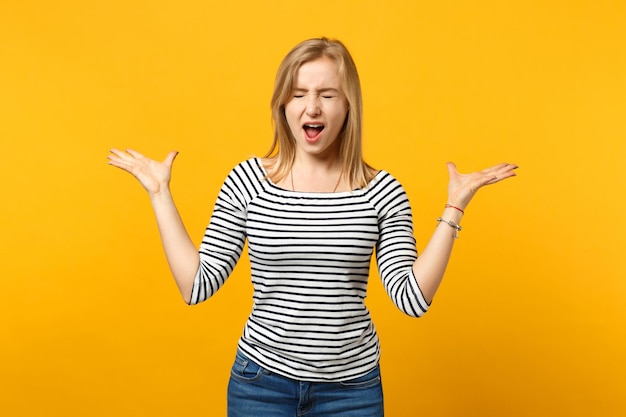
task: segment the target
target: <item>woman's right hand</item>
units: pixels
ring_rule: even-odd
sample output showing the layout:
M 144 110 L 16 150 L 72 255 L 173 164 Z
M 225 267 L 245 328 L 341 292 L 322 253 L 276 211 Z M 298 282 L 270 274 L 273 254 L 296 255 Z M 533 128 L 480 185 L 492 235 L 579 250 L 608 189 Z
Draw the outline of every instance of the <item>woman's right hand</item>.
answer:
M 190 302 L 195 276 L 198 270 L 200 263 L 198 250 L 188 235 L 169 189 L 169 183 L 171 176 L 172 166 L 178 152 L 174 151 L 170 152 L 162 162 L 155 161 L 131 149 L 124 151 L 112 148 L 108 157 L 109 164 L 119 168 L 133 175 L 149 193 L 157 222 L 166 257 L 171 271 L 181 293 L 186 302 Z
M 128 149 L 124 152 L 117 149 L 111 149 L 109 156 L 109 164 L 117 167 L 131 174 L 137 179 L 150 195 L 155 195 L 168 188 L 171 177 L 172 166 L 178 152 L 174 151 L 169 152 L 165 159 L 161 162 L 153 160 L 132 149 Z

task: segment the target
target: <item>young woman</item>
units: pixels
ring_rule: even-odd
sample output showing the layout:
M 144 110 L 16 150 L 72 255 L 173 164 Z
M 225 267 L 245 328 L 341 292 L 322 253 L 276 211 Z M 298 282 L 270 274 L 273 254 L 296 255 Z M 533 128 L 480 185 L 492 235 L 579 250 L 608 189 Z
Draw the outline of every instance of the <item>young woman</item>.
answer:
M 375 252 L 379 274 L 390 297 L 401 311 L 417 318 L 426 312 L 443 277 L 465 208 L 479 188 L 514 176 L 515 165 L 503 163 L 479 172 L 460 174 L 453 163 L 449 163 L 448 199 L 430 241 L 418 259 L 409 202 L 401 184 L 386 171 L 374 169 L 363 161 L 361 141 L 362 111 L 360 83 L 356 67 L 347 49 L 339 41 L 322 38 L 303 41 L 290 51 L 278 69 L 272 101 L 274 139 L 268 155 L 239 163 L 228 175 L 217 198 L 214 211 L 199 250 L 188 236 L 170 193 L 169 180 L 176 152 L 169 153 L 163 162 L 154 161 L 133 150 L 110 150 L 109 163 L 134 175 L 149 193 L 170 269 L 186 302 L 193 305 L 207 299 L 221 287 L 236 265 L 247 238 L 255 302 L 239 342 L 228 388 L 228 416 L 340 416 L 383 417 L 383 401 L 379 362 L 379 339 L 364 302 L 371 256 Z

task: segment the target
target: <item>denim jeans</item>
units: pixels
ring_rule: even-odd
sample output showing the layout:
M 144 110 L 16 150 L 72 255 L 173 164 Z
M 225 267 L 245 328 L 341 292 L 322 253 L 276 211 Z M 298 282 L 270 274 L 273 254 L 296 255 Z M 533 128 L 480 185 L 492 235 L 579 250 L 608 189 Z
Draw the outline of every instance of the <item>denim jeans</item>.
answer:
M 232 369 L 228 389 L 228 417 L 384 417 L 383 398 L 380 370 L 378 366 L 365 376 L 348 381 L 336 382 L 312 382 L 298 381 L 275 374 L 257 365 L 238 351 Z

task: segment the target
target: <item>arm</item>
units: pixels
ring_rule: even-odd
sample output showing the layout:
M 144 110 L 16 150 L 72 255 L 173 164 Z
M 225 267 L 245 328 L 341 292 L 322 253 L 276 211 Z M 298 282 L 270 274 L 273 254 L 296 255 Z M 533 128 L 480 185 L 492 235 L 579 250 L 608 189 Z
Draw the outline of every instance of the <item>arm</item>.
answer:
M 172 166 L 178 152 L 170 152 L 163 162 L 154 161 L 130 149 L 125 152 L 112 148 L 109 158 L 109 164 L 128 172 L 136 178 L 147 191 L 155 214 L 166 257 L 171 271 L 181 294 L 188 304 L 190 300 L 193 284 L 200 262 L 198 251 L 187 232 L 175 204 L 169 188 Z
M 446 207 L 441 217 L 458 225 L 462 218 L 463 212 L 477 191 L 484 186 L 493 184 L 514 176 L 517 166 L 509 164 L 500 164 L 481 171 L 468 174 L 460 174 L 453 163 L 448 163 L 448 169 L 450 177 L 448 188 L 448 204 L 455 207 Z M 441 282 L 450 257 L 457 230 L 446 223 L 440 222 L 424 250 L 413 265 L 413 273 L 416 278 L 426 300 L 431 302 Z

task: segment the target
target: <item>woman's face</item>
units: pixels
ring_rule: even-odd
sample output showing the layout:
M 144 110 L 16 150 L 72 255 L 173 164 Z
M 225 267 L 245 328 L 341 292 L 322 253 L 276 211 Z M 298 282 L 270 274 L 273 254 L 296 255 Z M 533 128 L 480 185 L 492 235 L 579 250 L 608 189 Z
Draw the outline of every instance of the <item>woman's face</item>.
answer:
M 347 100 L 343 92 L 337 66 L 334 60 L 326 57 L 322 57 L 301 65 L 296 75 L 295 87 L 292 96 L 285 106 L 285 113 L 287 122 L 296 142 L 296 155 L 307 155 L 321 158 L 336 157 L 339 150 L 337 139 L 343 127 L 347 115 L 348 107 Z

